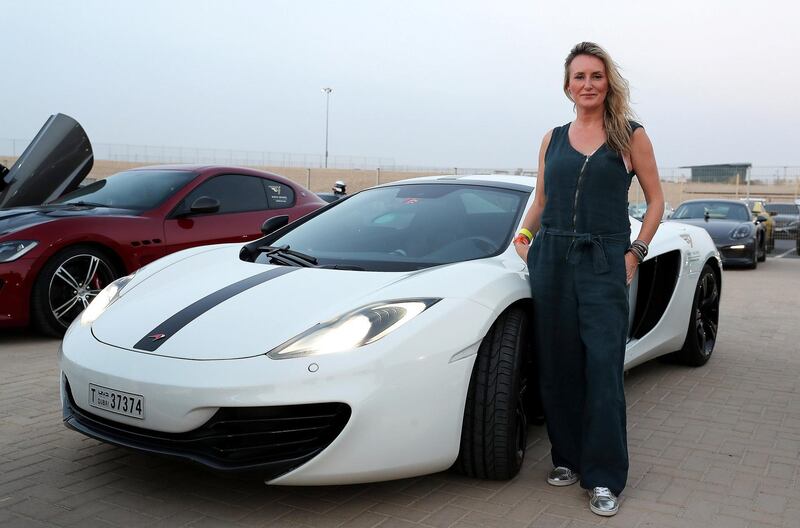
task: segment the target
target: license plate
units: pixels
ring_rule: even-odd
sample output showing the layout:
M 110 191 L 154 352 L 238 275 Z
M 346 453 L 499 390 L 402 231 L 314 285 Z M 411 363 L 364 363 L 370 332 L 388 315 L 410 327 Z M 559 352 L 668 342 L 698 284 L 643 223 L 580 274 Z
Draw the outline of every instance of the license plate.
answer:
M 89 384 L 89 404 L 94 407 L 137 419 L 144 419 L 144 396 L 125 392 L 93 384 Z

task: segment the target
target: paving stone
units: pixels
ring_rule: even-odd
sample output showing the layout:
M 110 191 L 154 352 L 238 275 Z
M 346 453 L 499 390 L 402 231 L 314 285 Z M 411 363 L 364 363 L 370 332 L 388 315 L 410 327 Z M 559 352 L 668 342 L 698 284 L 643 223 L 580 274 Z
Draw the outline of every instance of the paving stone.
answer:
M 441 527 L 501 526 L 642 528 L 647 527 L 715 528 L 800 527 L 800 327 L 797 323 L 800 298 L 780 293 L 800 290 L 800 260 L 770 259 L 755 272 L 726 269 L 719 338 L 714 355 L 705 367 L 695 369 L 653 361 L 629 371 L 625 381 L 628 411 L 630 463 L 629 478 L 618 516 L 604 519 L 589 513 L 586 494 L 577 487 L 553 488 L 544 479 L 551 466 L 546 430 L 541 426 L 531 427 L 525 464 L 519 476 L 509 482 L 477 481 L 450 472 L 377 484 L 307 488 L 267 487 L 256 479 L 223 476 L 185 464 L 103 444 L 64 428 L 61 422 L 55 354 L 59 342 L 23 333 L 0 333 L 0 523 L 1 527 L 146 526 L 236 526 L 240 528 L 261 526 L 385 528 L 414 526 Z M 753 298 L 760 298 L 767 308 L 752 312 Z

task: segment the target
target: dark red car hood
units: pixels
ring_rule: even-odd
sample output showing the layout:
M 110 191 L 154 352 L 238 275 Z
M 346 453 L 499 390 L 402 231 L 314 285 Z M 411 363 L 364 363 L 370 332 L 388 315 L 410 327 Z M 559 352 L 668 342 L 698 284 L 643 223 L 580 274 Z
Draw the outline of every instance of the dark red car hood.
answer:
M 17 160 L 6 175 L 0 179 L 0 209 L 12 207 L 38 205 L 51 201 L 68 192 L 75 189 L 90 171 L 93 164 L 93 151 L 87 135 L 79 123 L 69 116 L 62 114 L 57 114 L 50 117 L 31 143 Z
M 123 209 L 103 207 L 83 206 L 68 204 L 56 204 L 38 207 L 23 207 L 0 210 L 0 238 L 5 235 L 17 232 L 26 228 L 43 223 L 69 218 L 92 216 L 128 216 L 137 215 L 138 211 Z

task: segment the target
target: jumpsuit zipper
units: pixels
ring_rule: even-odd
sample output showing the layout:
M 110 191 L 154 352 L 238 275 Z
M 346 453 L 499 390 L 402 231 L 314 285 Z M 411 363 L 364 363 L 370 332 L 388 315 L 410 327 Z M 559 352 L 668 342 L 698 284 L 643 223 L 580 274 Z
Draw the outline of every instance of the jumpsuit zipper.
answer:
M 573 232 L 576 232 L 576 228 L 577 210 L 578 200 L 580 192 L 580 187 L 583 177 L 586 166 L 589 160 L 590 156 L 586 156 L 584 162 L 582 166 L 579 174 L 574 197 L 573 212 Z

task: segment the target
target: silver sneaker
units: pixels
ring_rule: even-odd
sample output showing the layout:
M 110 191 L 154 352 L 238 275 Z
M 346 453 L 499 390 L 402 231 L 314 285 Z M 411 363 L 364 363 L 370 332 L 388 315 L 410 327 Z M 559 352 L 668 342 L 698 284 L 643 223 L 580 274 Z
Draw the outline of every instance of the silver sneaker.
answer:
M 548 484 L 555 486 L 567 486 L 576 483 L 579 479 L 578 474 L 566 467 L 559 466 L 551 470 L 547 479 Z
M 589 505 L 592 512 L 601 516 L 612 516 L 617 513 L 619 506 L 618 498 L 607 488 L 603 487 L 595 487 L 591 490 L 587 490 L 590 497 Z

